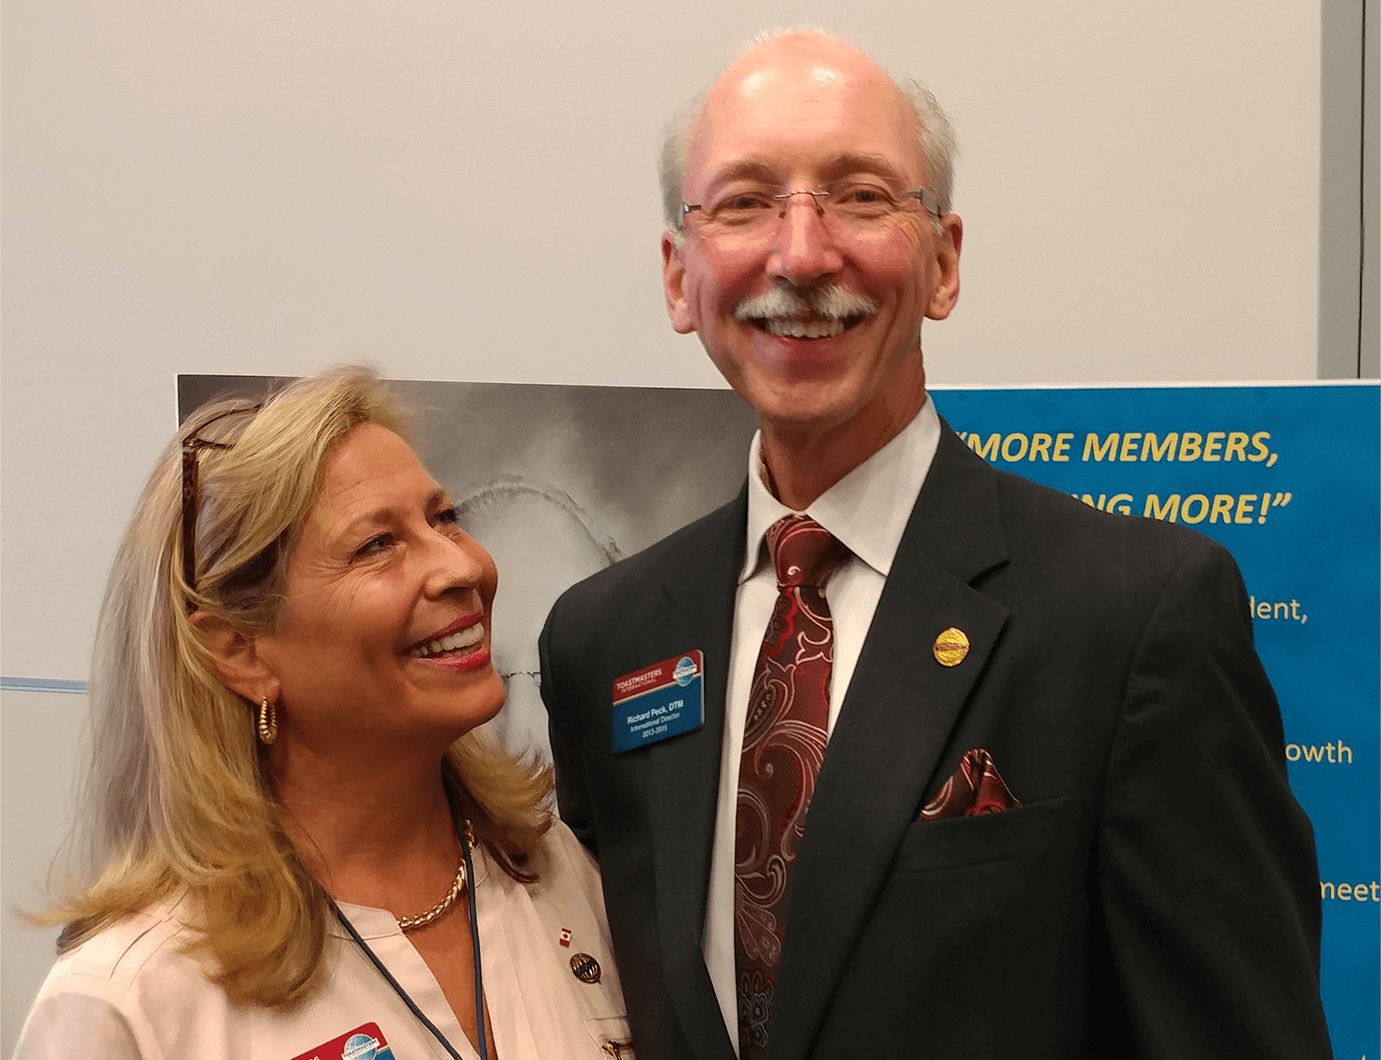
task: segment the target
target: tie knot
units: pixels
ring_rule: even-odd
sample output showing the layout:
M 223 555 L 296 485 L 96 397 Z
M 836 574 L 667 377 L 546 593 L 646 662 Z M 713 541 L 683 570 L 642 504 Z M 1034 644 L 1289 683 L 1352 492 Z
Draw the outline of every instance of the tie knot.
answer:
M 849 554 L 848 549 L 815 521 L 806 516 L 790 514 L 770 526 L 766 534 L 766 543 L 773 561 L 779 586 L 793 586 L 808 585 L 822 587 L 839 563 Z

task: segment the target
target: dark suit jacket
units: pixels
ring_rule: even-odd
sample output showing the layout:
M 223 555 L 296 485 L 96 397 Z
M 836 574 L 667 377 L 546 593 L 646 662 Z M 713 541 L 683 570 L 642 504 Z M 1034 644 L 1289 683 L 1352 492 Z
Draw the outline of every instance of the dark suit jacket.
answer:
M 1317 984 L 1320 900 L 1311 826 L 1287 787 L 1280 710 L 1255 653 L 1244 585 L 1227 552 L 1199 534 L 1152 520 L 1111 515 L 987 466 L 947 428 L 891 570 L 831 739 L 799 851 L 769 1048 L 771 1058 L 920 1055 L 929 1058 L 1331 1058 Z M 720 760 L 731 619 L 745 530 L 746 494 L 734 502 L 570 590 L 556 603 L 541 638 L 542 692 L 549 709 L 562 815 L 601 861 L 610 920 L 639 1058 L 732 1060 L 731 1044 L 700 951 Z M 700 730 L 618 755 L 611 753 L 611 683 L 617 677 L 696 647 L 705 653 L 706 720 Z M 917 822 L 915 816 L 971 747 L 987 748 L 1021 807 L 990 815 Z M 973 647 L 961 665 L 945 669 L 932 656 L 934 638 L 951 625 L 965 631 Z

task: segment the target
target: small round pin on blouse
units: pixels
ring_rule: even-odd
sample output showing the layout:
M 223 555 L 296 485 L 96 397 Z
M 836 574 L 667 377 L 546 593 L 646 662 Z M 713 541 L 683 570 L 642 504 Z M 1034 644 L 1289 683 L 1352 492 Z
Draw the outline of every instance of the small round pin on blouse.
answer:
M 576 953 L 570 960 L 570 966 L 575 976 L 580 980 L 588 984 L 597 984 L 601 977 L 601 970 L 599 964 L 595 958 L 585 953 Z

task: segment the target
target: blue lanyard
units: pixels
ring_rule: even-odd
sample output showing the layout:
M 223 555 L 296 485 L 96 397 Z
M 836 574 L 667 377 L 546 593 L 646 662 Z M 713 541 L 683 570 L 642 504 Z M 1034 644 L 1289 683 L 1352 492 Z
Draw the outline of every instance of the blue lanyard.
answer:
M 474 972 L 475 1009 L 477 1026 L 478 1051 L 480 1060 L 489 1060 L 484 1016 L 481 959 L 475 895 L 475 882 L 470 851 L 464 827 L 458 827 L 466 873 L 467 902 L 471 929 Z M 372 950 L 333 900 L 331 906 L 342 925 L 364 954 L 414 1015 L 436 1039 L 453 1060 L 464 1060 L 440 1030 L 426 1015 Z

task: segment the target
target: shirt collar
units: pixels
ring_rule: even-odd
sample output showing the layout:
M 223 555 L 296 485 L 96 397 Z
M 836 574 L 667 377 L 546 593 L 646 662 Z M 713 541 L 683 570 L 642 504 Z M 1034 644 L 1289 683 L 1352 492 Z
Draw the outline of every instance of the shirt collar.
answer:
M 851 550 L 852 554 L 886 577 L 938 446 L 941 424 L 930 397 L 898 435 L 814 501 L 805 512 Z M 776 520 L 793 513 L 768 490 L 759 432 L 754 435 L 749 454 L 747 532 L 744 564 L 738 580 L 746 581 L 767 561 L 763 544 L 766 531 Z

